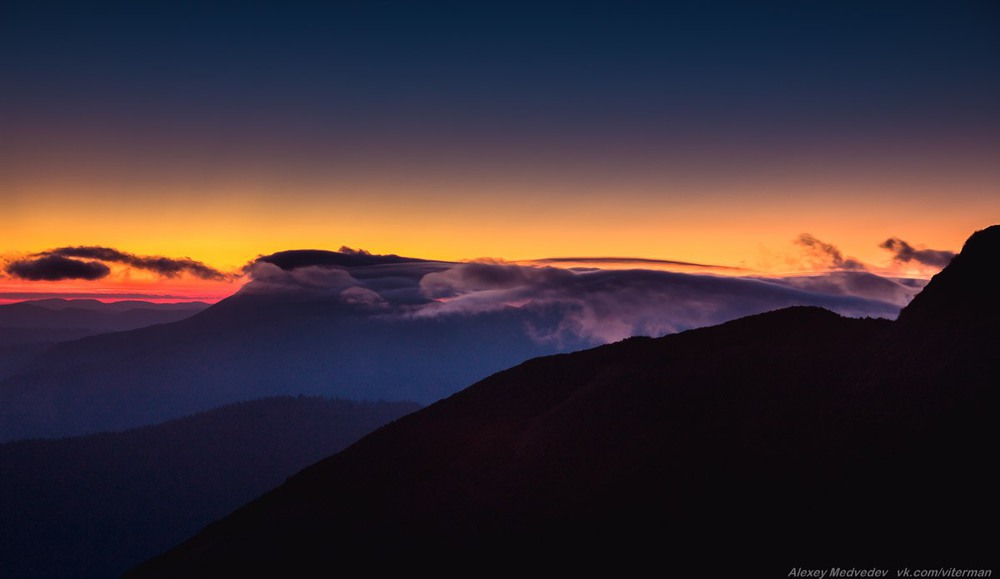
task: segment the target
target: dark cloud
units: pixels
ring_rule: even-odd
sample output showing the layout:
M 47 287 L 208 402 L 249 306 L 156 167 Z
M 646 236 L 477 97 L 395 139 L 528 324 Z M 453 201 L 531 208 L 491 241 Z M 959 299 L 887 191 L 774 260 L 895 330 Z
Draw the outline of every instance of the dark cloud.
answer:
M 83 258 L 115 263 L 121 263 L 136 268 L 151 271 L 161 276 L 173 278 L 185 273 L 207 280 L 227 280 L 230 276 L 203 263 L 189 258 L 171 258 L 159 256 L 141 256 L 106 247 L 94 246 L 77 246 L 75 247 L 62 247 L 44 252 L 40 255 L 74 258 Z
M 302 250 L 290 250 L 259 257 L 244 268 L 248 273 L 255 263 L 263 262 L 273 264 L 284 270 L 291 270 L 299 268 L 315 266 L 324 267 L 359 267 L 397 263 L 411 263 L 425 261 L 420 259 L 401 257 L 395 254 L 385 255 L 372 254 L 363 250 L 358 250 L 343 246 L 338 252 L 312 249 Z
M 919 249 L 915 248 L 905 241 L 894 237 L 886 240 L 879 246 L 892 252 L 894 261 L 907 263 L 913 261 L 929 266 L 941 268 L 947 266 L 955 255 L 954 252 L 943 250 Z
M 58 255 L 43 255 L 45 256 L 31 259 L 16 260 L 8 264 L 5 269 L 10 275 L 31 281 L 54 281 L 70 279 L 97 280 L 110 274 L 110 269 L 104 264 L 98 261 L 83 261 Z
M 841 270 L 861 271 L 866 269 L 862 263 L 852 258 L 844 258 L 840 250 L 831 244 L 823 242 L 808 233 L 803 233 L 796 239 L 796 243 L 807 248 L 814 257 L 820 260 L 820 264 L 836 269 Z

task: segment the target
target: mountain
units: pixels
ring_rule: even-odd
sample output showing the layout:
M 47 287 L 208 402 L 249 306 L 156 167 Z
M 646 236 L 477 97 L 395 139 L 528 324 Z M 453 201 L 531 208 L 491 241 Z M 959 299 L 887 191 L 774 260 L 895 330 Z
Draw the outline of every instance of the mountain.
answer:
M 150 302 L 132 301 L 105 303 L 94 300 L 77 300 L 47 299 L 0 305 L 0 328 L 4 329 L 2 346 L 14 342 L 13 330 L 75 330 L 83 334 L 130 330 L 147 326 L 181 320 L 209 307 L 209 305 L 201 302 L 190 302 L 171 304 L 159 304 Z
M 895 321 L 844 318 L 819 308 L 789 308 L 657 339 L 635 338 L 581 352 L 535 359 L 498 374 L 375 432 L 349 448 L 314 465 L 174 549 L 132 571 L 128 577 L 183 577 L 255 572 L 280 576 L 310 570 L 432 566 L 438 572 L 638 572 L 654 568 L 668 574 L 789 576 L 789 569 L 882 566 L 991 568 L 995 546 L 987 526 L 998 516 L 991 456 L 995 455 L 996 386 L 1000 383 L 1000 308 L 988 289 L 1000 252 L 1000 226 L 974 233 L 961 253 Z
M 197 302 L 162 304 L 139 301 L 129 301 L 106 303 L 94 300 L 43 299 L 0 305 L 0 379 L 13 374 L 53 344 L 108 332 L 131 330 L 157 324 L 174 322 L 191 316 L 207 308 L 208 304 Z
M 281 483 L 287 476 L 323 457 L 340 450 L 372 430 L 419 408 L 415 403 L 352 402 L 311 397 L 283 397 L 239 403 L 162 424 L 127 431 L 56 440 L 21 441 L 0 446 L 0 566 L 3 577 L 59 578 L 112 577 L 181 541 L 212 520 L 224 516 L 243 503 Z

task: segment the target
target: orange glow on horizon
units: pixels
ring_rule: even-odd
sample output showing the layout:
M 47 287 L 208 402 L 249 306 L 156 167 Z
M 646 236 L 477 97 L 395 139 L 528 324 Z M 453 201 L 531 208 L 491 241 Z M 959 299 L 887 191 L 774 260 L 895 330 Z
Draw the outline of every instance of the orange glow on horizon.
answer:
M 652 258 L 760 269 L 760 249 L 783 252 L 799 234 L 807 232 L 838 246 L 845 253 L 874 264 L 886 257 L 877 244 L 893 235 L 931 248 L 957 250 L 968 235 L 1000 218 L 1000 205 L 983 182 L 981 194 L 968 196 L 964 203 L 935 207 L 939 189 L 934 184 L 893 190 L 857 184 L 813 186 L 813 195 L 803 196 L 795 185 L 782 190 L 760 185 L 743 187 L 741 199 L 723 191 L 710 196 L 674 191 L 625 190 L 583 191 L 568 200 L 558 191 L 535 190 L 536 196 L 514 195 L 507 188 L 480 186 L 473 197 L 460 188 L 408 191 L 409 196 L 372 192 L 353 198 L 336 188 L 327 196 L 317 193 L 291 199 L 223 190 L 207 192 L 199 202 L 164 192 L 154 204 L 67 203 L 65 198 L 46 190 L 31 190 L 32 204 L 22 203 L 0 217 L 6 245 L 0 252 L 35 252 L 61 246 L 100 245 L 146 255 L 187 256 L 223 270 L 236 270 L 257 255 L 298 248 L 337 249 L 343 244 L 377 253 L 393 253 L 430 259 L 457 260 L 487 257 L 522 260 L 553 256 L 622 256 Z M 896 201 L 909 194 L 908 206 Z M 849 196 L 836 193 L 841 189 L 855 192 Z
M 363 175 L 286 177 L 216 175 L 206 178 L 184 174 L 161 180 L 137 174 L 124 181 L 96 175 L 26 175 L 10 181 L 0 222 L 4 234 L 0 257 L 8 260 L 58 247 L 88 245 L 109 247 L 136 254 L 188 257 L 225 272 L 237 272 L 255 257 L 289 249 L 337 249 L 344 245 L 377 253 L 446 261 L 494 258 L 521 263 L 548 257 L 626 257 L 667 260 L 736 269 L 704 268 L 714 275 L 738 275 L 741 270 L 766 275 L 800 274 L 823 269 L 806 265 L 795 239 L 807 232 L 882 274 L 927 278 L 935 271 L 891 261 L 891 254 L 878 245 L 893 236 L 921 247 L 957 251 L 972 232 L 1000 221 L 999 177 L 993 172 L 929 175 L 924 172 L 880 174 L 820 172 L 817 176 L 800 173 L 694 175 L 641 175 L 628 178 L 596 177 L 594 171 L 479 175 L 459 171 L 453 176 L 410 168 L 397 174 L 376 172 Z M 214 301 L 233 293 L 240 285 L 189 279 L 160 279 L 132 271 L 131 277 L 120 276 L 93 282 L 26 282 L 0 277 L 1 292 L 145 293 Z M 941 193 L 958 188 L 957 201 Z

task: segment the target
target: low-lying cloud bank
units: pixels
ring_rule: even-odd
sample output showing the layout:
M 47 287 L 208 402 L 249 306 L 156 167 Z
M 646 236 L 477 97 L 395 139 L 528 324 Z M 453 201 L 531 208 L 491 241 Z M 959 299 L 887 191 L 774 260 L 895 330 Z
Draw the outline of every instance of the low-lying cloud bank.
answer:
M 813 305 L 825 307 L 844 315 L 894 317 L 901 306 L 884 301 L 852 295 L 840 291 L 820 292 L 754 278 L 727 277 L 647 270 L 602 270 L 579 272 L 549 268 L 479 264 L 462 264 L 445 271 L 428 275 L 420 282 L 425 295 L 439 300 L 423 306 L 415 315 L 473 314 L 505 307 L 543 307 L 563 313 L 562 323 L 539 339 L 559 339 L 564 333 L 599 342 L 615 341 L 633 335 L 661 335 L 717 323 L 744 316 L 793 305 Z
M 447 316 L 472 316 L 504 310 L 524 313 L 526 329 L 538 341 L 586 340 L 595 344 L 619 340 L 634 335 L 662 335 L 794 305 L 820 306 L 847 316 L 895 317 L 922 284 L 879 276 L 865 270 L 864 266 L 840 255 L 836 249 L 813 238 L 808 245 L 841 264 L 838 270 L 820 275 L 778 278 L 720 276 L 644 269 L 563 269 L 557 267 L 488 262 L 442 262 L 347 252 L 302 251 L 263 256 L 244 269 L 251 279 L 241 293 L 325 297 L 367 309 L 372 315 L 419 319 Z M 545 318 L 546 324 L 536 324 L 533 320 Z

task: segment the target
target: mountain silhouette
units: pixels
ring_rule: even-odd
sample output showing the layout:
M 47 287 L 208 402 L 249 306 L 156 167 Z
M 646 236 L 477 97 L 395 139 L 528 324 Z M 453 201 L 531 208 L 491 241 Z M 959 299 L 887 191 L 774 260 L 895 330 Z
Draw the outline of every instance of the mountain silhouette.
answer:
M 212 576 L 253 571 L 277 576 L 318 569 L 431 565 L 451 572 L 600 570 L 633 573 L 653 566 L 666 574 L 785 576 L 794 567 L 933 566 L 991 567 L 992 534 L 982 531 L 997 515 L 991 456 L 995 455 L 996 384 L 1000 384 L 1000 309 L 988 288 L 1000 254 L 1000 226 L 975 233 L 958 256 L 896 320 L 848 319 L 818 308 L 789 308 L 657 339 L 635 338 L 585 351 L 535 359 L 494 375 L 454 395 L 376 431 L 349 448 L 314 465 L 174 549 L 134 569 L 128 577 Z
M 0 445 L 0 562 L 3 578 L 110 578 L 186 538 L 210 521 L 225 515 L 247 501 L 277 485 L 299 469 L 350 444 L 372 430 L 419 408 L 414 403 L 354 402 L 308 397 L 284 397 L 243 402 L 157 425 L 127 431 L 56 440 L 22 441 Z

